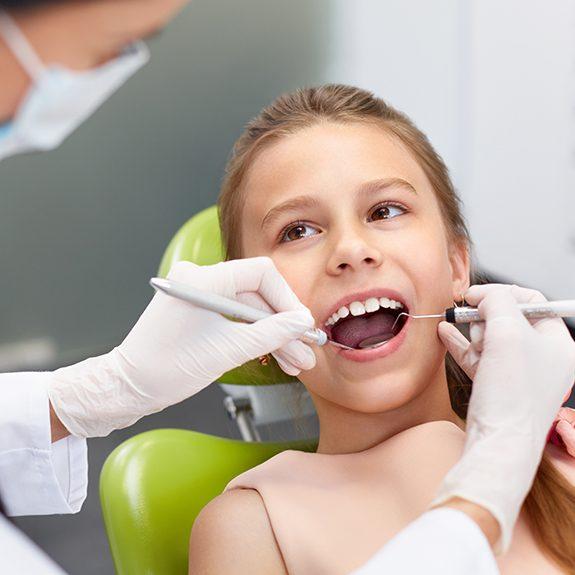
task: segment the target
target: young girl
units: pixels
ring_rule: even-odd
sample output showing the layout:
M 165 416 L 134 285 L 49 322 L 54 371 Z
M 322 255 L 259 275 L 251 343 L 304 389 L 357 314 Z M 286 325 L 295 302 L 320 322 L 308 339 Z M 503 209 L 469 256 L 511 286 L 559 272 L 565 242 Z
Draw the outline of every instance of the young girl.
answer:
M 268 255 L 329 337 L 354 349 L 344 350 L 328 345 L 315 349 L 317 367 L 299 375 L 314 401 L 321 427 L 317 454 L 287 451 L 235 479 L 197 518 L 191 535 L 190 573 L 345 574 L 362 565 L 391 537 L 426 510 L 445 474 L 461 456 L 470 383 L 449 357 L 437 334 L 437 321 L 404 319 L 392 330 L 398 312 L 435 313 L 453 305 L 470 285 L 470 238 L 447 169 L 424 135 L 403 115 L 366 91 L 346 86 L 330 85 L 281 96 L 252 121 L 234 146 L 219 202 L 221 226 L 228 259 Z M 502 573 L 575 573 L 575 465 L 552 445 L 548 449 L 514 532 L 511 548 L 499 561 Z M 373 350 L 363 346 L 390 337 L 390 342 Z

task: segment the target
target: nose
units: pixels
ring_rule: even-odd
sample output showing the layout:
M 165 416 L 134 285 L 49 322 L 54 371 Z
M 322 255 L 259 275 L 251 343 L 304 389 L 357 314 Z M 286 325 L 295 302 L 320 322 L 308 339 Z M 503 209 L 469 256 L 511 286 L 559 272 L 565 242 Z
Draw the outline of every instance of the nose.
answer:
M 358 271 L 366 267 L 379 267 L 383 261 L 383 253 L 375 243 L 369 239 L 369 230 L 352 229 L 349 227 L 338 234 L 331 247 L 331 253 L 328 260 L 327 267 L 327 273 L 334 275 L 339 275 L 345 271 Z

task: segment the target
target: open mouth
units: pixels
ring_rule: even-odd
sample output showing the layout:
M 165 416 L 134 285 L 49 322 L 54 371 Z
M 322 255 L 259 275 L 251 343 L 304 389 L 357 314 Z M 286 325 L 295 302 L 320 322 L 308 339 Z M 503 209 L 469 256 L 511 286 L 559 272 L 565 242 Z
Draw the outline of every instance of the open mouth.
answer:
M 407 320 L 407 316 L 399 314 L 410 312 L 403 302 L 385 297 L 370 297 L 363 301 L 357 300 L 341 307 L 329 317 L 325 324 L 325 329 L 329 338 L 338 343 L 354 349 L 366 349 L 378 344 L 391 340 L 401 332 Z

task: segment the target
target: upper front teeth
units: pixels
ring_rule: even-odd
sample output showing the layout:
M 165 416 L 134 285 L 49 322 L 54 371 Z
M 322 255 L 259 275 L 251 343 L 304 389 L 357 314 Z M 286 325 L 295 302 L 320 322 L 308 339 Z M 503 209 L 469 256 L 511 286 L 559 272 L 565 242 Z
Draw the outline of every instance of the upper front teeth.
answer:
M 394 309 L 403 308 L 403 303 L 384 297 L 379 298 L 371 297 L 363 302 L 357 301 L 350 302 L 349 306 L 342 306 L 339 310 L 332 314 L 325 323 L 327 326 L 335 324 L 339 319 L 347 317 L 351 313 L 352 316 L 357 316 L 365 314 L 365 313 L 377 311 L 380 307 Z

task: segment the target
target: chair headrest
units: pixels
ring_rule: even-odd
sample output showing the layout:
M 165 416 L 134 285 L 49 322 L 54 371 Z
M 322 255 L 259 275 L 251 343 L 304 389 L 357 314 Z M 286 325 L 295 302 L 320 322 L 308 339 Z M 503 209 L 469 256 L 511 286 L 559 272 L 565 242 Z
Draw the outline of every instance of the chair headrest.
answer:
M 217 210 L 217 206 L 212 206 L 195 215 L 184 224 L 170 242 L 163 256 L 158 273 L 160 277 L 165 277 L 174 263 L 180 261 L 190 261 L 198 265 L 212 265 L 223 261 L 223 248 Z M 255 360 L 226 373 L 218 380 L 222 383 L 241 385 L 268 385 L 298 381 L 283 372 L 274 360 L 264 366 Z

